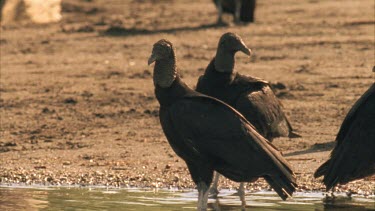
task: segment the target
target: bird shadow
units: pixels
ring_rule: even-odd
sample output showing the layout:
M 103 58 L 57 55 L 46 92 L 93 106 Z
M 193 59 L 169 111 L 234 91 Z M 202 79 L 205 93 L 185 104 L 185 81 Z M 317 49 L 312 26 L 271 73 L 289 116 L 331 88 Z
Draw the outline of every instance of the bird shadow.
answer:
M 100 35 L 105 36 L 124 36 L 145 35 L 149 35 L 161 33 L 172 33 L 184 31 L 196 31 L 206 29 L 218 28 L 222 28 L 228 26 L 225 24 L 221 24 L 215 23 L 213 24 L 204 24 L 197 26 L 191 26 L 177 27 L 165 29 L 154 30 L 144 29 L 130 28 L 126 28 L 122 26 L 111 26 L 105 30 L 100 33 Z
M 334 141 L 330 141 L 332 142 L 320 143 L 316 143 L 310 147 L 310 148 L 298 151 L 287 153 L 284 154 L 285 157 L 292 156 L 300 155 L 305 154 L 319 152 L 327 151 L 332 150 L 335 145 L 336 142 Z

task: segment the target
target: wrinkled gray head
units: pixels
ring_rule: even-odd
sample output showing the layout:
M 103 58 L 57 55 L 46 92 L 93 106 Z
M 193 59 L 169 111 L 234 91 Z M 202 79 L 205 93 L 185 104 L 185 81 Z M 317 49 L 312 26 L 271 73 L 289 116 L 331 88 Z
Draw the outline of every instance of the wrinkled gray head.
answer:
M 251 49 L 248 48 L 240 36 L 234 33 L 229 32 L 222 35 L 219 41 L 218 48 L 224 51 L 235 54 L 236 52 L 240 51 L 244 53 L 249 56 L 251 55 Z
M 149 65 L 155 62 L 153 80 L 154 78 L 154 84 L 165 88 L 170 86 L 173 82 L 176 77 L 177 73 L 176 66 L 176 60 L 172 43 L 167 40 L 163 39 L 156 42 L 153 46 L 153 48 L 152 53 L 148 60 L 148 65 Z

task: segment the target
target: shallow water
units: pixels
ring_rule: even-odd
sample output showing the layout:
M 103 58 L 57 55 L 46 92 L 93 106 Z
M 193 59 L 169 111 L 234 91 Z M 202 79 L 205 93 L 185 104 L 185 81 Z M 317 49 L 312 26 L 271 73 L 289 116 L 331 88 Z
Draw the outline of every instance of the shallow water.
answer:
M 122 189 L 90 188 L 80 188 L 32 187 L 24 187 L 18 186 L 4 187 L 0 187 L 0 210 L 145 210 L 149 211 L 164 210 L 196 210 L 197 191 L 193 190 L 181 191 L 162 190 Z M 353 195 L 351 199 L 343 195 L 338 195 L 335 201 L 323 202 L 324 197 L 322 193 L 295 193 L 293 198 L 283 202 L 274 192 L 259 192 L 257 193 L 247 193 L 245 198 L 246 200 L 246 210 L 296 210 L 300 211 L 307 210 L 375 210 L 375 196 L 366 197 Z M 241 203 L 234 190 L 221 190 L 218 200 L 209 199 L 209 210 L 241 210 Z

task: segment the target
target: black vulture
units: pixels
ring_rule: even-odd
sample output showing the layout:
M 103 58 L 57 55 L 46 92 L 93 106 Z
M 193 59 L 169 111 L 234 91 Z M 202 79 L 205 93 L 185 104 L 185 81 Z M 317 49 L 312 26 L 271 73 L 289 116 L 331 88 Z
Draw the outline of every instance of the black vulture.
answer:
M 255 126 L 256 130 L 268 140 L 271 141 L 276 137 L 284 136 L 285 137 L 301 137 L 297 133 L 293 132 L 293 129 L 282 109 L 282 105 L 275 95 L 268 82 L 258 78 L 239 74 L 234 70 L 235 62 L 235 53 L 240 51 L 250 56 L 251 52 L 239 35 L 230 32 L 222 35 L 219 42 L 215 58 L 212 59 L 205 71 L 204 75 L 200 76 L 196 87 L 196 91 L 214 97 L 223 101 L 238 110 L 251 124 Z M 217 174 L 214 181 L 211 192 L 217 195 L 217 184 L 219 175 Z M 239 192 L 243 191 L 243 184 L 241 184 Z
M 249 23 L 254 22 L 255 19 L 254 16 L 256 4 L 256 0 L 213 0 L 217 8 L 218 12 L 218 23 L 222 23 L 222 13 L 228 13 L 233 14 L 233 15 L 235 22 L 242 22 Z
M 256 131 L 254 127 L 235 109 L 221 101 L 197 92 L 187 86 L 180 78 L 178 74 L 175 55 L 172 43 L 163 39 L 154 44 L 148 64 L 155 62 L 153 79 L 155 87 L 155 94 L 160 106 L 159 115 L 162 128 L 169 143 L 177 155 L 181 157 L 186 163 L 193 180 L 197 186 L 199 194 L 198 199 L 198 210 L 205 210 L 207 206 L 208 190 L 212 181 L 214 170 L 230 179 L 238 182 L 253 181 L 261 176 L 265 179 L 283 200 L 292 195 L 296 186 L 296 178 L 289 164 L 275 147 Z
M 350 110 L 344 120 L 337 135 L 335 147 L 331 153 L 330 159 L 328 160 L 317 169 L 314 175 L 315 178 L 322 176 L 324 176 L 323 182 L 325 185 L 327 191 L 331 190 L 338 184 L 345 184 L 351 181 L 369 176 L 375 174 L 375 83 L 373 83 L 371 87 L 360 97 Z
M 253 124 L 259 133 L 260 133 L 268 140 L 272 142 L 273 138 L 282 136 L 287 137 L 301 137 L 295 133 L 287 117 L 283 111 L 281 102 L 278 100 L 268 82 L 264 80 L 254 77 L 242 75 L 238 73 L 234 70 L 235 62 L 235 53 L 240 51 L 250 56 L 251 52 L 239 35 L 229 32 L 222 35 L 219 42 L 216 55 L 211 61 L 206 69 L 204 74 L 200 77 L 197 83 L 196 91 L 216 98 L 222 100 L 236 109 L 247 118 L 247 120 Z

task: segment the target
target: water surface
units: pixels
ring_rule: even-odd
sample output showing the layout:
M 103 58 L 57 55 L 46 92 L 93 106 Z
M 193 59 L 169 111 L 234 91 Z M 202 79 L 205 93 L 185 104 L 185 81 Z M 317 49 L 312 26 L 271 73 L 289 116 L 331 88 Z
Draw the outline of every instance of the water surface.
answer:
M 95 188 L 79 188 L 75 187 L 71 188 L 63 187 L 59 188 L 53 187 L 22 187 L 18 186 L 4 187 L 0 187 L 0 210 L 145 210 L 149 211 L 164 210 L 196 210 L 197 190 L 175 191 L 167 190 L 117 189 Z M 336 199 L 332 201 L 324 201 L 324 195 L 321 193 L 295 193 L 293 198 L 283 202 L 274 192 L 267 192 L 263 191 L 256 193 L 246 193 L 246 210 L 294 210 L 298 211 L 309 210 L 375 210 L 375 196 L 366 197 L 354 195 L 350 198 L 344 195 L 338 195 Z M 236 194 L 236 190 L 221 190 L 218 199 L 209 199 L 209 210 L 241 210 L 241 202 Z

